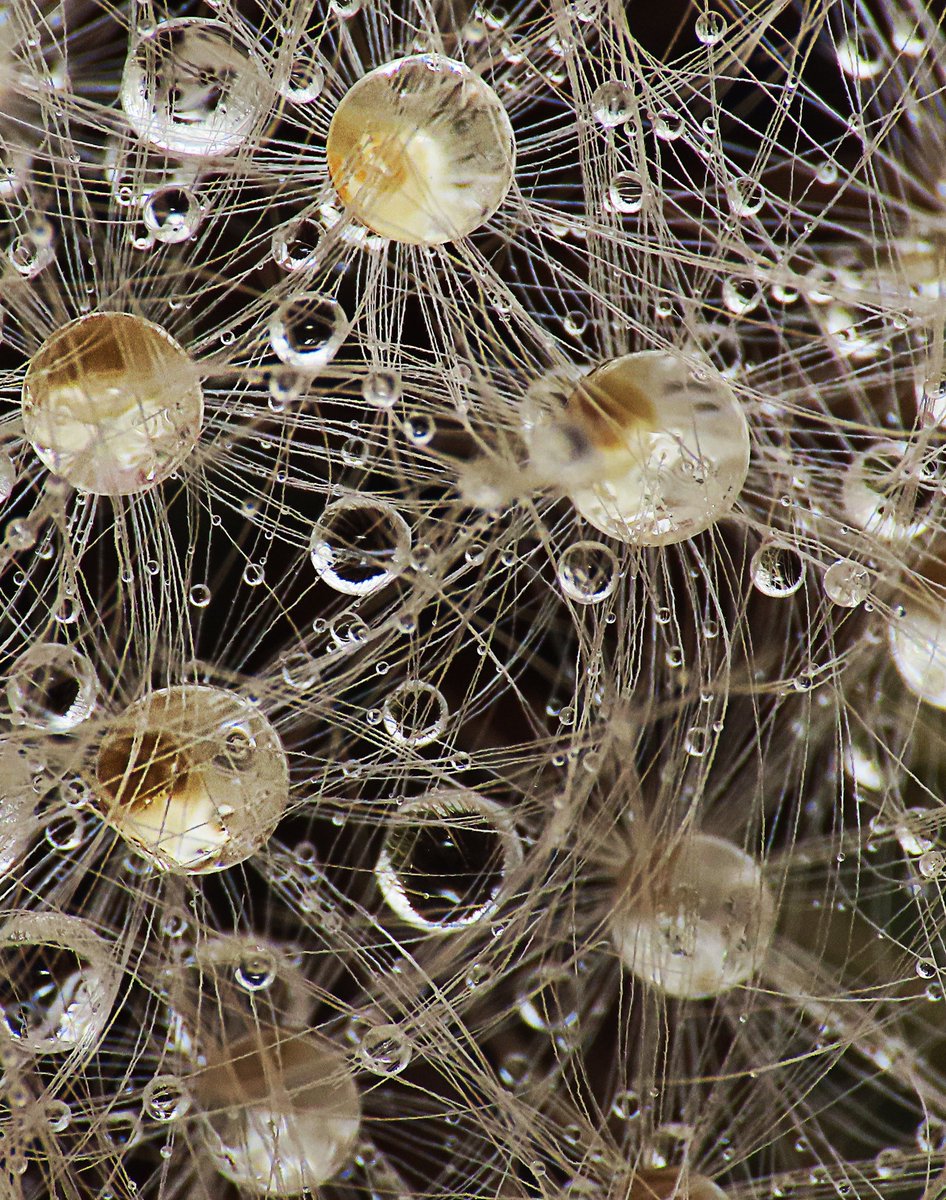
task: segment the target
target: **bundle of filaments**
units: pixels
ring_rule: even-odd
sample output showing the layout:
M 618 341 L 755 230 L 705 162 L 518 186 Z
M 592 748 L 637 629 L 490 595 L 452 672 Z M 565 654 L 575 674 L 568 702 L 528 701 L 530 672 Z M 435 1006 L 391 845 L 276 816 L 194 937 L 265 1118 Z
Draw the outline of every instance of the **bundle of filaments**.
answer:
M 946 38 L 938 9 L 922 0 L 635 4 L 604 0 L 220 2 L 9 0 L 0 18 L 0 1196 L 24 1200 L 196 1200 L 319 1196 L 326 1200 L 751 1200 L 839 1196 L 934 1200 L 946 1186 L 946 1045 L 943 1038 L 946 739 L 946 304 Z

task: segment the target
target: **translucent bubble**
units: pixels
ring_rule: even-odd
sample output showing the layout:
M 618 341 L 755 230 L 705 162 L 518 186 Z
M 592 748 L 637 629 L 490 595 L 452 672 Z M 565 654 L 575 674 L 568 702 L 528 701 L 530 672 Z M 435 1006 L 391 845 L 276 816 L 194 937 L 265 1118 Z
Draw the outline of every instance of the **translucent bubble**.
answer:
M 487 918 L 496 910 L 505 877 L 522 862 L 522 848 L 510 816 L 498 803 L 467 790 L 438 792 L 404 803 L 392 817 L 375 870 L 384 900 L 398 917 L 415 928 L 431 932 L 451 932 Z
M 206 1147 L 218 1173 L 254 1195 L 291 1196 L 322 1186 L 345 1165 L 353 1153 L 361 1124 L 360 1097 L 343 1055 L 328 1041 L 315 1035 L 290 1034 L 263 1026 L 219 1049 L 208 1066 L 194 1080 L 195 1098 L 203 1112 L 203 1134 Z
M 659 139 L 666 141 L 674 141 L 683 134 L 685 127 L 684 120 L 681 114 L 671 109 L 662 109 L 655 116 L 653 120 L 654 132 Z
M 618 562 L 614 553 L 608 546 L 596 541 L 582 541 L 569 546 L 560 557 L 558 565 L 558 578 L 563 594 L 579 604 L 597 604 L 614 594 L 618 578 Z
M 99 746 L 96 770 L 99 803 L 106 821 L 150 861 L 171 872 L 194 874 L 220 870 L 245 860 L 267 842 L 288 803 L 288 770 L 286 756 L 276 732 L 257 706 L 230 691 L 199 685 L 184 685 L 150 693 L 113 720 Z
M 762 543 L 755 552 L 750 562 L 749 571 L 754 587 L 765 595 L 776 598 L 788 597 L 799 590 L 804 580 L 805 566 L 801 555 L 790 546 L 775 540 L 769 540 Z
M 141 37 L 130 52 L 123 75 L 120 100 L 127 119 L 139 137 L 155 147 L 175 155 L 209 157 L 230 154 L 244 144 L 269 108 L 270 88 L 261 65 L 233 28 L 215 20 L 196 17 L 163 21 Z
M 7 700 L 14 720 L 29 727 L 54 733 L 63 733 L 75 728 L 92 714 L 98 697 L 98 680 L 92 662 L 74 647 L 55 643 L 38 643 L 25 652 L 14 664 L 6 685 Z
M 462 64 L 438 54 L 417 54 L 380 66 L 359 80 L 341 100 L 331 121 L 326 148 L 329 173 L 337 194 L 352 216 L 380 236 L 410 244 L 437 245 L 466 236 L 484 224 L 502 204 L 514 176 L 515 148 L 511 123 L 497 95 L 479 76 Z
M 270 340 L 273 350 L 279 359 L 288 365 L 311 374 L 323 369 L 334 357 L 348 336 L 350 326 L 349 319 L 339 303 L 330 297 L 316 293 L 307 293 L 281 305 L 272 316 L 269 327 Z
M 374 370 L 365 379 L 362 386 L 362 390 L 365 400 L 369 403 L 381 409 L 390 409 L 395 405 L 401 394 L 401 380 L 396 372 L 387 370 Z
M 310 104 L 322 94 L 325 83 L 325 73 L 314 49 L 298 47 L 292 55 L 285 81 L 279 87 L 279 93 L 293 104 Z
M 617 888 L 611 926 L 615 946 L 626 967 L 644 981 L 668 995 L 686 998 L 713 997 L 747 980 L 762 963 L 774 930 L 775 902 L 756 861 L 732 843 L 707 834 L 691 834 L 686 841 L 643 858 L 631 860 Z
M 719 12 L 708 10 L 697 17 L 695 25 L 695 32 L 699 41 L 706 45 L 716 45 L 725 35 L 728 28 L 728 23 L 725 17 Z
M 186 1114 L 190 1106 L 190 1097 L 184 1081 L 176 1075 L 164 1074 L 153 1077 L 146 1085 L 143 1091 L 142 1102 L 143 1111 L 155 1121 L 167 1123 L 177 1120 Z
M 907 688 L 921 700 L 937 708 L 946 708 L 946 610 L 942 605 L 935 606 L 914 601 L 906 605 L 902 615 L 892 620 L 889 629 L 889 642 L 894 665 Z
M 0 929 L 0 1021 L 6 1034 L 21 1048 L 35 1054 L 48 1054 L 90 1049 L 97 1043 L 109 1020 L 122 974 L 106 942 L 86 920 L 53 912 L 32 913 L 20 912 L 9 915 Z
M 634 89 L 624 81 L 610 80 L 599 86 L 592 95 L 591 100 L 592 112 L 596 121 L 606 128 L 612 128 L 627 122 L 634 113 Z
M 445 699 L 437 688 L 429 684 L 415 680 L 409 680 L 397 686 L 385 699 L 382 710 L 382 719 L 385 730 L 396 742 L 417 748 L 428 745 L 440 737 L 446 726 L 448 715 L 448 707 Z
M 406 1068 L 412 1056 L 412 1051 L 409 1038 L 399 1026 L 387 1024 L 374 1026 L 363 1034 L 359 1047 L 359 1056 L 364 1066 L 370 1071 L 376 1074 L 389 1076 L 398 1074 Z
M 354 496 L 344 498 L 327 506 L 312 533 L 310 544 L 311 561 L 321 579 L 335 590 L 348 595 L 361 596 L 369 594 L 384 586 L 403 571 L 411 560 L 411 530 L 402 516 L 386 501 Z
M 622 213 L 639 213 L 643 205 L 645 192 L 643 182 L 638 174 L 632 171 L 624 171 L 615 174 L 611 179 L 608 192 L 608 203 L 614 211 Z
M 736 397 L 720 377 L 705 379 L 694 374 L 681 359 L 663 352 L 649 351 L 613 359 L 585 377 L 569 399 L 565 415 L 574 420 L 582 439 L 597 452 L 584 469 L 587 478 L 565 486 L 579 514 L 602 532 L 625 542 L 641 545 L 660 545 L 682 541 L 704 530 L 730 510 L 746 479 L 749 457 L 749 435 L 746 419 Z
M 197 195 L 185 187 L 169 186 L 157 188 L 150 193 L 145 202 L 142 214 L 145 226 L 157 241 L 170 244 L 181 242 L 193 236 L 196 232 L 202 216 L 202 205 Z
M 922 468 L 913 461 L 906 443 L 887 440 L 877 442 L 856 457 L 842 479 L 842 498 L 846 515 L 852 523 L 882 539 L 893 540 L 914 538 L 927 529 L 926 512 L 920 506 L 924 500 L 929 500 L 936 490 L 935 486 L 927 487 L 932 481 L 924 479 Z
M 854 608 L 861 604 L 868 596 L 872 582 L 870 572 L 858 562 L 847 559 L 839 559 L 825 570 L 823 582 L 826 595 L 831 602 L 841 607 Z
M 113 496 L 138 493 L 165 479 L 190 454 L 200 434 L 203 415 L 203 394 L 195 366 L 183 348 L 159 326 L 136 316 L 118 313 L 94 313 L 70 323 L 53 333 L 31 358 L 23 384 L 22 403 L 24 433 L 47 468 L 81 491 Z

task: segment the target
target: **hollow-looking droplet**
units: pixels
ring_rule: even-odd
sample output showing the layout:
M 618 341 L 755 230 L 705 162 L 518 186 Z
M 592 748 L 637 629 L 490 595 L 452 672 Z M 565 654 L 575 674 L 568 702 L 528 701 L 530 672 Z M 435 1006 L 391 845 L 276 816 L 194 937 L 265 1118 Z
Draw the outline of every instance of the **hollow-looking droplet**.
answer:
M 98 695 L 98 682 L 92 662 L 74 647 L 56 643 L 38 643 L 26 651 L 14 664 L 6 685 L 7 698 L 14 720 L 28 727 L 58 734 L 69 732 L 92 714 Z
M 325 583 L 343 594 L 362 596 L 376 591 L 402 572 L 410 561 L 411 530 L 401 515 L 386 501 L 354 496 L 344 498 L 327 506 L 311 534 L 310 557 L 316 571 Z
M 515 163 L 514 137 L 509 118 L 496 93 L 465 65 L 437 54 L 417 54 L 378 67 L 356 83 L 340 102 L 330 125 L 326 148 L 331 183 L 352 216 L 377 234 L 400 242 L 422 245 L 438 245 L 467 235 L 483 225 L 501 205 L 512 182 Z
M 36 1054 L 52 1054 L 93 1047 L 108 1022 L 122 974 L 106 942 L 86 920 L 53 912 L 10 914 L 0 929 L 0 1018 L 5 1034 L 23 1049 Z
M 647 351 L 611 360 L 584 378 L 567 403 L 567 412 L 597 452 L 592 481 L 570 487 L 569 495 L 580 514 L 599 530 L 622 541 L 643 545 L 669 544 L 688 539 L 707 528 L 732 508 L 748 472 L 749 436 L 746 419 L 734 394 L 720 378 L 698 379 L 682 360 L 660 351 Z
M 570 545 L 561 555 L 558 565 L 558 576 L 560 587 L 565 595 L 579 604 L 590 605 L 602 602 L 614 593 L 618 579 L 618 562 L 612 550 L 604 544 L 596 541 L 582 541 Z
M 185 685 L 154 692 L 132 705 L 112 722 L 99 747 L 96 768 L 96 791 L 105 820 L 144 855 L 165 870 L 194 874 L 220 870 L 244 861 L 269 839 L 288 802 L 288 769 L 286 756 L 276 731 L 257 707 L 232 692 L 207 686 Z
M 790 596 L 799 590 L 804 580 L 805 566 L 801 555 L 790 546 L 776 540 L 766 540 L 755 552 L 750 562 L 750 576 L 756 589 L 765 595 L 775 598 L 782 598 Z
M 244 143 L 268 107 L 270 89 L 261 65 L 233 28 L 215 20 L 196 17 L 163 21 L 141 37 L 129 54 L 121 85 L 121 105 L 131 126 L 144 141 L 173 155 L 211 157 L 232 153 Z
M 383 726 L 391 738 L 398 743 L 419 748 L 428 745 L 440 737 L 446 727 L 448 716 L 448 705 L 442 694 L 435 686 L 416 680 L 407 680 L 399 685 L 385 698 L 382 713 Z
M 376 868 L 379 885 L 389 907 L 406 923 L 428 932 L 450 932 L 475 923 L 494 913 L 505 878 L 522 860 L 522 847 L 509 814 L 496 802 L 468 791 L 458 790 L 431 794 L 405 803 L 391 818 Z
M 282 304 L 274 313 L 269 324 L 270 340 L 274 353 L 289 366 L 313 374 L 327 366 L 335 356 L 348 335 L 350 326 L 348 318 L 340 304 L 332 298 L 318 293 L 306 293 Z
M 25 376 L 22 398 L 24 433 L 45 465 L 80 491 L 115 496 L 141 492 L 167 477 L 191 452 L 200 434 L 203 414 L 203 394 L 196 368 L 183 348 L 159 326 L 133 315 L 118 313 L 96 313 L 79 319 L 54 332 L 32 357 Z
M 669 996 L 695 999 L 715 996 L 747 980 L 763 961 L 774 930 L 775 903 L 757 862 L 733 843 L 705 834 L 692 834 L 681 845 L 654 849 L 650 855 L 633 857 L 617 885 L 611 927 L 615 946 L 626 967 L 641 979 Z
M 341 1169 L 353 1153 L 361 1122 L 360 1097 L 343 1055 L 326 1039 L 262 1026 L 242 1037 L 222 1046 L 212 1056 L 209 1065 L 194 1078 L 194 1097 L 204 1113 L 204 1143 L 217 1170 L 226 1178 L 255 1195 L 290 1196 L 321 1186 Z

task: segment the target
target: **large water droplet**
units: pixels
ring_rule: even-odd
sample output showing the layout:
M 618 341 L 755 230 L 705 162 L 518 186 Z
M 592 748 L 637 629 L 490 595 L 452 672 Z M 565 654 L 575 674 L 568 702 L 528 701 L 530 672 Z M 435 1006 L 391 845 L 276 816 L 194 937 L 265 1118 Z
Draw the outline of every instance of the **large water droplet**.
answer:
M 403 571 L 410 561 L 411 531 L 402 516 L 387 502 L 363 497 L 346 497 L 327 506 L 313 531 L 310 544 L 310 556 L 316 571 L 323 580 L 337 591 L 356 596 L 366 595 L 381 588 Z
M 73 729 L 88 718 L 94 709 L 98 696 L 98 680 L 92 662 L 74 647 L 55 643 L 39 643 L 25 652 L 14 664 L 6 685 L 6 695 L 14 719 L 23 725 L 53 733 L 63 733 Z
M 435 686 L 416 680 L 408 680 L 396 687 L 385 699 L 382 711 L 382 719 L 385 730 L 396 742 L 417 748 L 428 745 L 440 737 L 446 726 L 448 715 L 448 706 L 441 692 Z
M 270 340 L 274 353 L 287 365 L 312 374 L 324 368 L 333 359 L 348 335 L 350 324 L 347 316 L 339 303 L 330 297 L 316 293 L 307 293 L 282 304 L 271 317 L 269 328 Z

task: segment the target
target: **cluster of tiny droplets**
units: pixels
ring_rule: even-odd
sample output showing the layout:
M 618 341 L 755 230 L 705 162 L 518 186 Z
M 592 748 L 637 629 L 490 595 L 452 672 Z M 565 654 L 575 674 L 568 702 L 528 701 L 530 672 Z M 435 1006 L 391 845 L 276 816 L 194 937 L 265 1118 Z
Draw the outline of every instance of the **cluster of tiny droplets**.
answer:
M 932 0 L 318 0 L 0 0 L 0 1200 L 672 1200 L 936 1200 L 946 1193 L 946 805 L 946 29 Z

